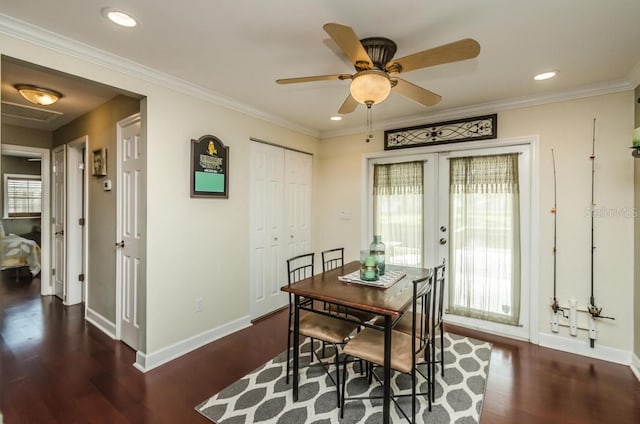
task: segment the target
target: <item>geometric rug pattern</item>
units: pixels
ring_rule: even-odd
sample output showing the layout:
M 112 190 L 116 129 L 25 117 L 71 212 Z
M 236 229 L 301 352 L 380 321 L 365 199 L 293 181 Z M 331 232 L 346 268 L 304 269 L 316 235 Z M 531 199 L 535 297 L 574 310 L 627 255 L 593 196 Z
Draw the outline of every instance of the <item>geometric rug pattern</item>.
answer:
M 339 418 L 335 386 L 322 367 L 316 362 L 309 367 L 311 342 L 307 338 L 300 346 L 299 402 L 293 402 L 291 384 L 286 385 L 286 351 L 195 407 L 196 410 L 216 424 L 246 424 L 253 423 L 276 424 L 373 424 L 382 423 L 382 400 L 352 400 L 345 403 L 344 419 Z M 478 423 L 481 411 L 491 353 L 491 344 L 477 340 L 445 332 L 445 377 L 440 376 L 440 369 L 436 366 L 435 391 L 435 400 L 429 412 L 426 396 L 418 396 L 417 422 L 427 424 L 457 423 L 462 424 Z M 348 363 L 347 396 L 382 396 L 382 387 L 374 381 L 369 385 L 367 378 L 361 375 L 358 362 Z M 410 375 L 394 372 L 392 376 L 392 393 L 410 393 Z M 391 423 L 407 422 L 392 401 L 391 406 Z M 398 399 L 401 408 L 409 415 L 411 410 L 411 397 L 403 397 Z M 330 371 L 335 375 L 335 368 L 332 364 L 332 348 L 327 345 L 326 354 Z M 426 392 L 427 381 L 420 380 L 418 392 Z M 314 348 L 316 352 L 321 353 L 321 344 L 316 341 Z M 427 375 L 425 364 L 423 373 Z

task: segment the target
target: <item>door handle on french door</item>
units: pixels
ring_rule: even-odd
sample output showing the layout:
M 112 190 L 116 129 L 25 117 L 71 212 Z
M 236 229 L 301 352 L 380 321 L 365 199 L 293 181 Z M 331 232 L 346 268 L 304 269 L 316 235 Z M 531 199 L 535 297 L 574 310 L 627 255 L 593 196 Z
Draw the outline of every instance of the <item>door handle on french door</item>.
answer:
M 64 230 L 60 230 L 62 231 L 55 232 L 54 235 L 64 235 Z
M 116 247 L 124 247 L 125 245 L 124 240 L 120 242 L 115 244 Z
M 439 242 L 441 245 L 445 245 L 447 242 L 448 241 L 444 238 L 441 238 L 439 241 Z

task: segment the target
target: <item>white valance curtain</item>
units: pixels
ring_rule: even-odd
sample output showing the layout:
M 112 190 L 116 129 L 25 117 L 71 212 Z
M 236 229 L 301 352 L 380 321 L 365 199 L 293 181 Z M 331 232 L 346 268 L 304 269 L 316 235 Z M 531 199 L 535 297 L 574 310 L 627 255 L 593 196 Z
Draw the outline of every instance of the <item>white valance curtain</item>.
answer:
M 420 161 L 399 163 L 374 165 L 373 197 L 374 217 L 374 233 L 381 235 L 386 247 L 386 262 L 389 264 L 418 266 L 422 264 L 423 250 L 423 173 L 424 163 Z
M 449 313 L 514 325 L 519 324 L 520 306 L 520 230 L 518 153 L 497 155 L 454 158 L 450 159 L 450 185 L 449 189 L 450 213 L 450 258 Z

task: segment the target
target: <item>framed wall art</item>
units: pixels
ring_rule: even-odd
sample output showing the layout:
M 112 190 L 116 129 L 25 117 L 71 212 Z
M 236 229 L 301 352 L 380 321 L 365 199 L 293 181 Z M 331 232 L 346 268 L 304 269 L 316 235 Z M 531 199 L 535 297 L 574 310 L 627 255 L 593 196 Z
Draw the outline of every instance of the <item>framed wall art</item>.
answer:
M 191 163 L 191 198 L 228 198 L 228 190 L 229 176 L 228 172 L 229 148 L 218 138 L 212 135 L 205 135 L 196 140 L 191 140 L 191 153 L 190 157 Z
M 92 155 L 92 176 L 107 176 L 107 149 L 103 147 L 98 149 L 93 150 Z

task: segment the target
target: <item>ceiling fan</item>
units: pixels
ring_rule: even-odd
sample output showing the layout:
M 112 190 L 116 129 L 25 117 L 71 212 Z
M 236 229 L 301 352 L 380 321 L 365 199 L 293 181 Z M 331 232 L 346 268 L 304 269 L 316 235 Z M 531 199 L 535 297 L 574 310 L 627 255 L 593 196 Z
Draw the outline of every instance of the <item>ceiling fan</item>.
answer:
M 359 40 L 351 27 L 335 23 L 326 23 L 323 28 L 352 62 L 356 70 L 354 74 L 338 74 L 279 79 L 275 81 L 279 84 L 286 84 L 328 80 L 351 80 L 350 93 L 338 111 L 341 115 L 353 112 L 358 104 L 365 104 L 369 109 L 374 104 L 382 102 L 393 90 L 425 106 L 433 106 L 441 100 L 441 96 L 405 80 L 398 78 L 398 74 L 422 68 L 474 58 L 480 53 L 480 44 L 472 39 L 464 39 L 393 60 L 397 47 L 392 40 L 381 37 L 373 37 Z

